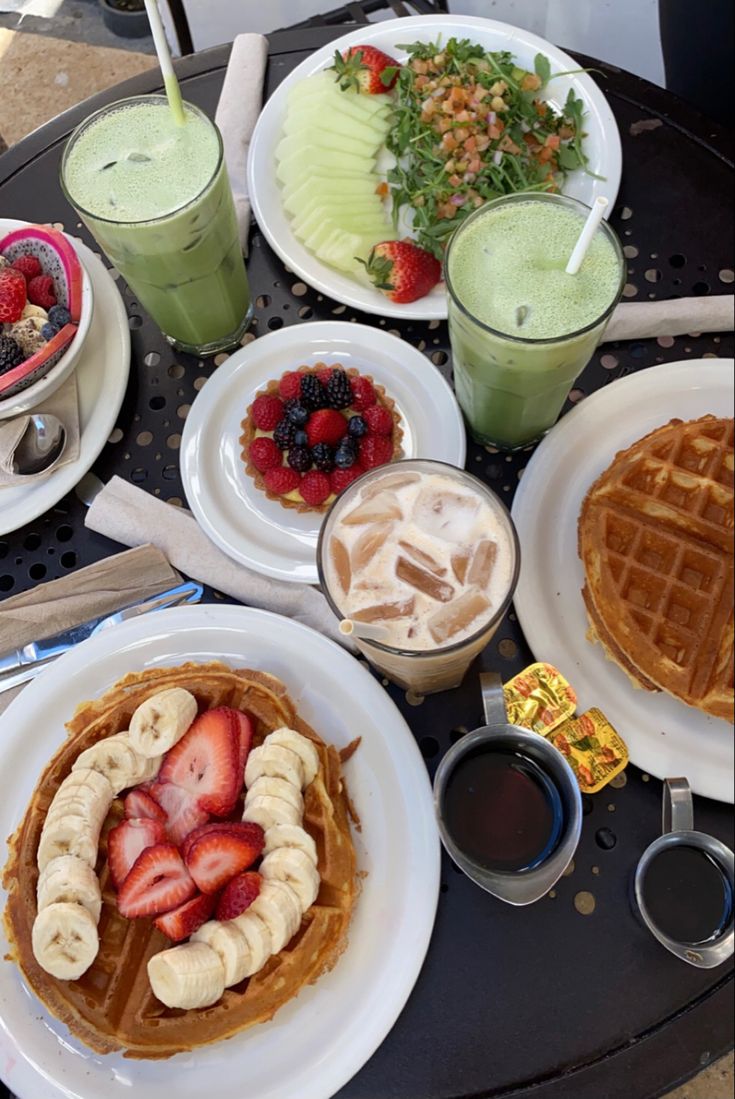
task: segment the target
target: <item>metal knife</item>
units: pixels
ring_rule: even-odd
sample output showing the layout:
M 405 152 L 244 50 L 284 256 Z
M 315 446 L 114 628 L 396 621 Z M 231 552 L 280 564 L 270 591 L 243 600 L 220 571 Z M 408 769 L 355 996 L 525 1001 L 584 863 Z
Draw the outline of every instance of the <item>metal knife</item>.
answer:
M 193 604 L 202 600 L 203 586 L 195 582 L 187 582 L 158 594 L 129 605 L 109 615 L 99 617 L 37 642 L 33 642 L 0 658 L 0 693 L 33 678 L 58 657 L 81 642 L 117 624 L 157 610 L 184 604 Z

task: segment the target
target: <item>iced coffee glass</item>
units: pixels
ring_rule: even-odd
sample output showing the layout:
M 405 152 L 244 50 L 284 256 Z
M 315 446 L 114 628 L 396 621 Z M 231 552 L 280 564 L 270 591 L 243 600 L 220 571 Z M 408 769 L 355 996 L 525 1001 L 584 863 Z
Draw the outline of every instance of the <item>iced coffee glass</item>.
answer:
M 354 623 L 356 645 L 373 666 L 397 684 L 420 695 L 458 687 L 472 661 L 490 641 L 512 600 L 520 568 L 520 547 L 511 517 L 499 498 L 477 478 L 451 465 L 430 460 L 410 459 L 373 469 L 353 482 L 334 502 L 322 526 L 316 552 L 321 586 L 335 615 Z M 363 626 L 380 637 L 359 637 Z

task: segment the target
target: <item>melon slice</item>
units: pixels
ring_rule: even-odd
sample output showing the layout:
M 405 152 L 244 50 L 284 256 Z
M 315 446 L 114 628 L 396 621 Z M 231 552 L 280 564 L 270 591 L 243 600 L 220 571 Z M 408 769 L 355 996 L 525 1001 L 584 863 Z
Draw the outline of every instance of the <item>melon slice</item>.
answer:
M 313 148 L 309 150 L 297 150 L 295 154 L 282 151 L 276 173 L 277 179 L 287 185 L 299 179 L 303 180 L 307 165 L 328 173 L 333 170 L 354 172 L 356 177 L 368 178 L 372 175 L 375 165 L 374 158 L 351 156 L 347 159 L 335 149 Z
M 45 274 L 53 278 L 57 302 L 68 309 L 74 322 L 78 322 L 81 315 L 83 270 L 72 243 L 59 231 L 49 226 L 29 225 L 13 231 L 0 240 L 0 251 L 11 263 L 22 255 L 32 255 L 38 258 Z
M 336 213 L 371 213 L 380 215 L 384 212 L 381 198 L 373 192 L 368 191 L 361 194 L 344 194 L 334 193 L 327 195 L 319 192 L 317 188 L 311 187 L 303 191 L 296 192 L 289 198 L 284 197 L 284 208 L 295 217 L 302 217 L 308 215 L 314 208 L 321 207 L 327 212 Z
M 341 134 L 334 134 L 315 125 L 302 127 L 297 133 L 288 134 L 282 138 L 276 149 L 276 157 L 280 159 L 290 154 L 299 152 L 306 153 L 309 160 L 316 148 L 332 150 L 342 158 L 351 152 L 355 158 L 373 160 L 376 149 L 368 149 L 362 141 L 346 137 Z
M 303 101 L 313 96 L 323 94 L 325 89 L 336 90 L 344 97 L 345 105 L 350 107 L 354 110 L 369 116 L 391 107 L 392 103 L 390 96 L 386 94 L 366 95 L 350 91 L 342 91 L 336 81 L 333 73 L 323 71 L 302 80 L 291 89 L 288 94 L 288 103 Z
M 338 135 L 351 141 L 361 142 L 366 152 L 374 152 L 384 143 L 387 128 L 381 129 L 354 119 L 343 116 L 331 102 L 319 101 L 314 109 L 307 108 L 289 112 L 284 122 L 283 131 L 286 135 L 299 134 L 305 129 L 312 127 L 322 129 L 332 135 Z
M 325 197 L 342 197 L 356 200 L 377 196 L 376 189 L 381 181 L 377 176 L 364 174 L 343 176 L 314 174 L 305 172 L 283 187 L 284 204 L 294 199 L 297 203 L 302 202 L 310 195 L 315 194 Z

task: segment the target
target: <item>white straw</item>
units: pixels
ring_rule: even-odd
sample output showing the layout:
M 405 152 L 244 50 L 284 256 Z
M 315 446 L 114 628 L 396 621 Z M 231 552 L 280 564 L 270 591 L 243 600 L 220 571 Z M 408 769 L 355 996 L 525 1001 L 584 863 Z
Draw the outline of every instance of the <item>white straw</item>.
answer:
M 581 266 L 591 242 L 602 220 L 608 204 L 608 199 L 599 195 L 595 200 L 565 269 L 567 274 L 576 275 Z
M 174 72 L 172 60 L 161 19 L 156 0 L 145 0 L 145 6 L 149 21 L 160 68 L 164 81 L 165 90 L 174 119 L 179 124 L 184 124 L 185 118 L 182 98 L 178 82 Z
M 368 640 L 385 641 L 390 635 L 388 629 L 384 626 L 356 621 L 349 619 L 342 619 L 339 624 L 339 631 L 345 636 L 349 637 L 354 636 L 360 639 Z

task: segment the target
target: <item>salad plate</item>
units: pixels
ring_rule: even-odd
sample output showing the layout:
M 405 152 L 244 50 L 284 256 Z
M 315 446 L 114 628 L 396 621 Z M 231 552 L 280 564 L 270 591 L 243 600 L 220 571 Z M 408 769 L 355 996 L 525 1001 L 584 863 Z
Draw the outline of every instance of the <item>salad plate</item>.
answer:
M 619 131 L 607 100 L 589 75 L 581 71 L 573 58 L 545 40 L 520 28 L 481 18 L 448 14 L 389 20 L 357 29 L 316 51 L 293 70 L 276 89 L 263 108 L 251 139 L 248 162 L 248 188 L 256 221 L 270 245 L 290 269 L 315 289 L 348 306 L 381 316 L 418 320 L 446 319 L 446 295 L 443 282 L 417 301 L 396 304 L 366 279 L 356 278 L 323 262 L 296 237 L 280 186 L 274 184 L 277 171 L 276 151 L 281 140 L 290 95 L 299 83 L 332 65 L 336 51 L 342 53 L 357 45 L 373 46 L 402 62 L 409 56 L 406 47 L 413 43 L 447 42 L 450 38 L 468 39 L 487 52 L 508 51 L 518 66 L 533 73 L 539 53 L 548 59 L 550 75 L 543 88 L 542 98 L 560 114 L 571 91 L 581 105 L 587 169 L 570 171 L 564 179 L 561 192 L 591 205 L 597 196 L 605 196 L 612 207 L 620 184 L 622 159 Z M 387 153 L 387 163 L 377 162 L 380 171 L 396 161 Z M 399 235 L 410 226 L 400 222 Z

